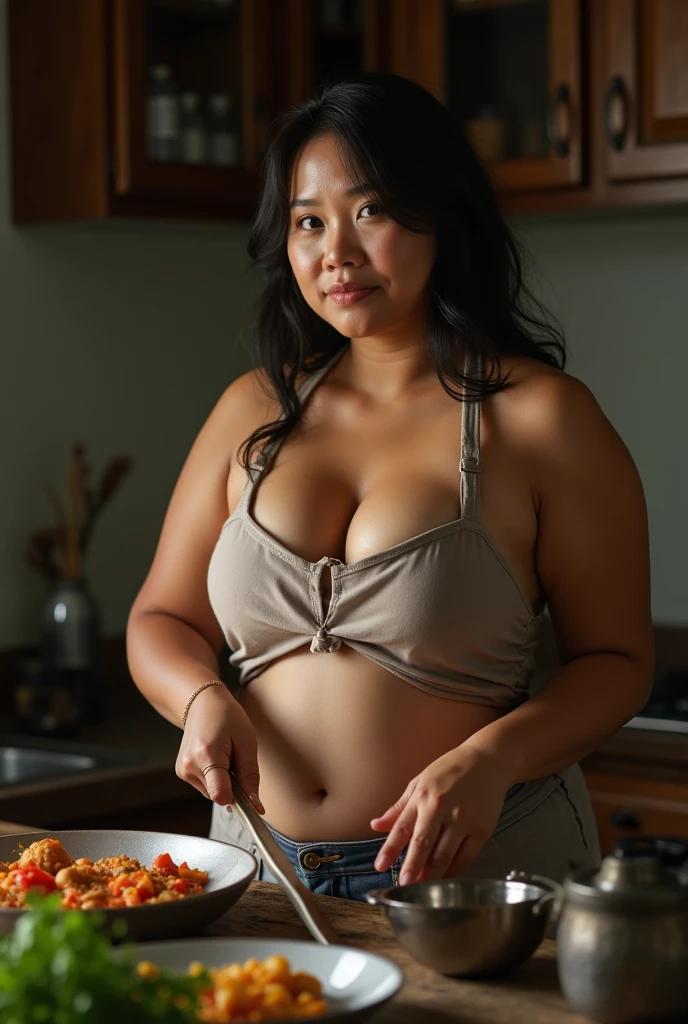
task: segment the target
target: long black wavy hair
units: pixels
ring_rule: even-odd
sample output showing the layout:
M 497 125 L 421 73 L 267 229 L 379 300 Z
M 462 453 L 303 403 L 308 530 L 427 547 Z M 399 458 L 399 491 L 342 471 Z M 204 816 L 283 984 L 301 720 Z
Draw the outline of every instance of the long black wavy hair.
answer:
M 566 361 L 562 330 L 524 284 L 521 253 L 501 214 L 488 175 L 445 107 L 421 86 L 397 75 L 374 73 L 330 86 L 279 118 L 263 164 L 262 188 L 248 253 L 266 279 L 258 303 L 253 344 L 254 362 L 268 377 L 267 385 L 281 403 L 282 417 L 255 430 L 242 445 L 241 462 L 248 470 L 258 444 L 275 441 L 289 433 L 302 414 L 294 383 L 299 373 L 318 369 L 348 341 L 308 306 L 293 276 L 287 253 L 291 176 L 296 155 L 308 140 L 331 133 L 335 136 L 355 184 L 365 184 L 386 213 L 408 230 L 436 233 L 436 257 L 429 284 L 428 341 L 438 378 L 446 392 L 458 400 L 479 400 L 508 387 L 508 374 L 502 375 L 499 355 L 524 354 L 561 369 Z M 467 350 L 487 358 L 493 368 L 488 376 L 479 379 L 463 374 L 458 367 L 459 353 Z

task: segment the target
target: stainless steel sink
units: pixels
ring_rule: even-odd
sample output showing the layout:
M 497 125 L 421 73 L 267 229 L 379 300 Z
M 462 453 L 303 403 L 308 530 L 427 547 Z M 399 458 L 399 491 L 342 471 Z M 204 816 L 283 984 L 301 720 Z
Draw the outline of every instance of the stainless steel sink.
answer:
M 1 736 L 0 741 L 0 787 L 15 786 L 38 780 L 123 766 L 140 761 L 142 757 L 133 751 L 115 750 L 108 748 L 91 748 L 78 744 L 70 744 L 38 740 L 32 741 L 17 737 Z
M 51 752 L 13 747 L 8 747 L 0 751 L 0 785 L 12 785 L 36 779 L 85 771 L 94 770 L 96 766 L 96 759 L 89 756 L 57 752 Z

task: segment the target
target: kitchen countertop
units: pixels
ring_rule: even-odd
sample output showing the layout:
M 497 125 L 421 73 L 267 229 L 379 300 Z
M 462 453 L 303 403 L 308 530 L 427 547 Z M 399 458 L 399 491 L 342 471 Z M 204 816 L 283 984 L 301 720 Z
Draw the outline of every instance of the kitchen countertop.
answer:
M 556 946 L 552 940 L 545 940 L 531 959 L 502 978 L 478 981 L 449 978 L 436 973 L 412 960 L 397 943 L 382 909 L 357 902 L 325 896 L 316 896 L 320 908 L 341 936 L 342 943 L 388 957 L 404 970 L 405 983 L 400 993 L 374 1017 L 379 1024 L 519 1024 L 589 1024 L 589 1020 L 569 1008 L 559 988 L 556 972 Z M 275 885 L 254 881 L 235 906 L 207 931 L 212 935 L 308 939 L 310 935 L 282 890 Z
M 556 946 L 552 940 L 544 940 L 532 958 L 505 977 L 486 981 L 471 981 L 444 977 L 413 961 L 397 943 L 381 909 L 361 903 L 324 896 L 316 896 L 320 908 L 340 935 L 344 944 L 388 957 L 404 970 L 405 984 L 400 993 L 373 1018 L 380 1024 L 521 1024 L 589 1024 L 589 1020 L 568 1007 L 560 991 L 556 974 Z M 310 935 L 280 887 L 254 880 L 235 906 L 206 931 L 210 935 L 267 937 L 276 939 L 310 939 Z M 0 835 L 31 830 L 35 827 L 0 820 Z

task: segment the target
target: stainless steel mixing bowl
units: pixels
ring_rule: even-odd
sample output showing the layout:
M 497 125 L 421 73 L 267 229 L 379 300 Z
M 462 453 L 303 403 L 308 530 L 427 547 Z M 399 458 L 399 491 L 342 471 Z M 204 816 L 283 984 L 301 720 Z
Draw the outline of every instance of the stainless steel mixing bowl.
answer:
M 380 890 L 373 890 L 365 895 L 368 902 L 382 907 L 400 943 L 414 959 L 442 974 L 461 976 L 484 976 L 497 974 L 523 962 L 534 952 L 544 937 L 551 915 L 558 912 L 562 891 L 558 883 L 543 877 L 513 872 L 505 879 L 450 879 L 423 882 Z

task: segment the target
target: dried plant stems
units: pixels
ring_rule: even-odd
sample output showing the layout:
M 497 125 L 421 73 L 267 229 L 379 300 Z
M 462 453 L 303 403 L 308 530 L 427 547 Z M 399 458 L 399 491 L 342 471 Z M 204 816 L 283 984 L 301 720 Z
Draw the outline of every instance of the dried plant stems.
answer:
M 112 459 L 104 469 L 96 492 L 89 485 L 90 468 L 86 460 L 86 452 L 84 444 L 76 443 L 72 446 L 68 472 L 67 503 L 66 509 L 53 487 L 46 484 L 45 491 L 54 509 L 57 521 L 55 526 L 39 529 L 29 536 L 25 556 L 29 565 L 51 581 L 58 578 L 72 579 L 80 577 L 83 571 L 83 557 L 90 541 L 97 518 L 114 494 L 122 480 L 131 469 L 132 461 L 129 457 L 119 456 Z

